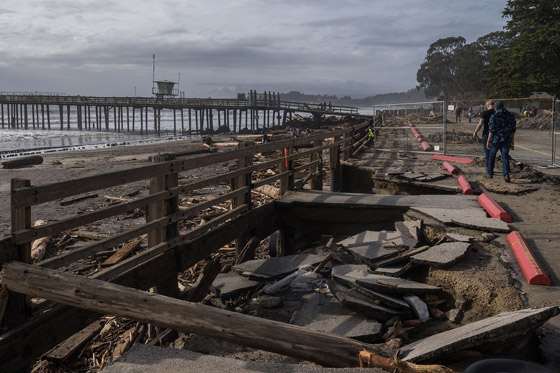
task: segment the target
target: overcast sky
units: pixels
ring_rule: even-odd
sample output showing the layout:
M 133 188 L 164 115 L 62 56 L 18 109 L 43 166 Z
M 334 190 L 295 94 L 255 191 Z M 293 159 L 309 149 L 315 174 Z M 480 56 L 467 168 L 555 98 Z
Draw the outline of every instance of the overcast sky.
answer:
M 122 96 L 150 96 L 152 83 L 152 54 L 156 55 L 156 80 L 177 80 L 180 72 L 180 89 L 188 97 L 234 97 L 236 92 L 246 92 L 251 89 L 284 92 L 296 90 L 306 93 L 360 96 L 405 91 L 416 86 L 416 74 L 430 44 L 443 37 L 464 36 L 469 43 L 493 31 L 502 30 L 506 22 L 501 14 L 508 0 L 249 0 L 165 0 L 1 0 L 0 5 L 0 91 L 26 91 L 55 92 L 75 95 Z

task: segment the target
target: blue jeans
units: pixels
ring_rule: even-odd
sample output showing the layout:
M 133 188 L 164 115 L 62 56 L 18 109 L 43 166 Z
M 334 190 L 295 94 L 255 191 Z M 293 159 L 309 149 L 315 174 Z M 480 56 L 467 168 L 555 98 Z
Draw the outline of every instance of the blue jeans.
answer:
M 501 143 L 492 143 L 491 146 L 487 167 L 487 174 L 493 177 L 493 171 L 497 152 L 500 150 L 502 159 L 503 167 L 503 176 L 507 176 L 510 172 L 509 157 L 509 151 L 512 143 L 499 142 Z
M 487 141 L 489 136 L 487 133 L 486 135 L 482 135 L 482 142 L 485 156 L 486 164 L 486 169 L 488 169 L 489 161 L 490 151 L 491 150 L 487 149 Z

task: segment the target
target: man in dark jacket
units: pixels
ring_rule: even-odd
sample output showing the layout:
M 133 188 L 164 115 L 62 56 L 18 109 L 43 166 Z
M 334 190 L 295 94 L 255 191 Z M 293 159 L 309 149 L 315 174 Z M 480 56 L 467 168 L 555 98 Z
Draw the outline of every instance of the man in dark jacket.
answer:
M 503 164 L 503 174 L 505 182 L 510 182 L 510 176 L 509 153 L 510 148 L 514 146 L 514 140 L 516 128 L 516 121 L 514 116 L 510 112 L 506 110 L 502 101 L 496 101 L 495 106 L 496 112 L 490 117 L 489 126 L 489 134 L 487 142 L 487 147 L 490 151 L 487 170 L 486 178 L 492 178 L 496 155 L 499 149 L 500 150 Z
M 473 138 L 476 139 L 478 138 L 478 133 L 481 128 L 483 129 L 482 135 L 482 139 L 483 147 L 485 155 L 486 163 L 486 169 L 488 169 L 489 159 L 489 150 L 487 147 L 487 142 L 489 134 L 489 125 L 490 117 L 495 113 L 494 106 L 494 100 L 486 100 L 486 106 L 487 110 L 486 110 L 480 114 L 480 119 L 478 124 L 473 134 Z

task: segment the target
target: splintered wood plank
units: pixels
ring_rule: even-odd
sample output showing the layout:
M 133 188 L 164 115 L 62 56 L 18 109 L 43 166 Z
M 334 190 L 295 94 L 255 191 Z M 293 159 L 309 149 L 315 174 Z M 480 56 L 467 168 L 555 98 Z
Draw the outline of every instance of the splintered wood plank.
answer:
M 125 258 L 137 248 L 140 244 L 142 240 L 138 239 L 124 244 L 123 247 L 118 250 L 111 256 L 100 265 L 103 267 L 111 266 L 119 262 Z
M 44 356 L 47 360 L 54 361 L 63 361 L 67 359 L 78 349 L 97 334 L 102 328 L 103 324 L 99 320 L 92 323 L 80 331 L 64 341 L 45 354 Z

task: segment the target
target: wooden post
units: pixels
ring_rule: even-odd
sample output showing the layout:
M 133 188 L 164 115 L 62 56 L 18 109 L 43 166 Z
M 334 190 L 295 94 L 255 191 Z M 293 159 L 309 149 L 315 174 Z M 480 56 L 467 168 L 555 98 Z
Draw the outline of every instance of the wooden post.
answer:
M 133 105 L 132 110 L 132 132 L 135 132 L 135 108 Z
M 81 109 L 81 105 L 77 105 L 76 111 L 77 117 L 77 125 L 79 130 L 81 131 L 82 129 L 82 120 Z M 43 124 L 44 126 L 44 123 Z
M 341 178 L 340 161 L 340 146 L 336 146 L 331 148 L 330 149 L 330 191 L 335 192 L 340 192 L 341 181 L 340 176 Z M 334 143 L 340 141 L 341 137 L 337 135 L 334 139 Z
M 30 180 L 24 179 L 11 179 L 11 231 L 12 233 L 25 229 L 31 228 L 31 206 L 17 208 L 13 206 L 17 201 L 17 196 L 14 191 L 15 189 L 32 186 Z M 25 322 L 26 318 L 31 316 L 31 308 L 27 306 L 26 296 L 19 294 L 9 294 L 9 296 L 4 316 L 4 320 L 2 320 L 2 325 L 10 329 Z M 22 245 L 15 245 L 10 248 L 11 253 L 5 253 L 6 259 L 11 260 L 16 260 L 31 264 L 31 243 L 27 243 Z
M 24 106 L 24 115 L 25 129 L 28 129 L 28 106 L 26 103 Z
M 148 223 L 152 221 L 174 213 L 179 210 L 178 203 L 178 196 L 167 200 L 155 203 L 149 205 L 146 212 L 146 220 Z M 168 224 L 165 228 L 157 228 L 148 234 L 148 247 L 152 247 L 157 245 L 178 235 L 178 222 Z M 172 173 L 150 179 L 150 194 L 158 193 L 177 186 L 178 184 L 178 172 L 172 172 Z M 156 293 L 163 294 L 174 297 L 178 297 L 179 292 L 177 278 L 177 268 L 169 268 L 170 271 L 160 284 L 156 286 Z M 153 163 L 159 163 L 174 159 L 174 156 L 168 154 L 166 155 L 157 155 L 153 157 Z
M 127 106 L 126 109 L 127 128 L 127 132 L 130 132 L 130 115 L 129 106 Z
M 279 168 L 280 174 L 287 171 L 291 171 L 292 174 L 281 177 L 280 182 L 280 197 L 287 193 L 288 190 L 293 189 L 294 182 L 293 167 L 293 160 L 288 160 L 288 158 L 293 152 L 293 145 L 289 145 L 283 149 L 283 155 Z
M 1 118 L 2 129 L 4 129 L 5 125 L 4 114 L 4 104 L 0 104 Z
M 188 121 L 189 131 L 189 135 L 192 135 L 192 121 L 191 112 L 191 108 L 189 108 L 188 111 Z
M 139 117 L 140 123 L 140 133 L 143 134 L 143 107 L 141 107 L 139 108 L 140 112 L 140 119 Z
M 318 161 L 317 165 L 312 166 L 310 171 L 317 174 L 311 180 L 311 190 L 323 190 L 323 183 L 322 179 L 323 175 L 322 170 L 322 153 L 320 150 L 319 152 L 311 154 L 311 161 Z M 322 140 L 317 140 L 313 142 L 313 147 L 320 148 L 323 144 Z
M 249 172 L 232 180 L 232 191 L 247 186 L 251 186 L 252 176 L 252 172 Z M 248 190 L 243 196 L 234 198 L 232 202 L 232 210 L 245 204 L 251 208 L 251 190 Z M 235 242 L 236 252 L 239 257 L 241 251 L 249 239 L 247 232 L 242 232 Z M 237 169 L 248 167 L 253 165 L 253 157 L 251 154 L 237 159 Z M 252 142 L 242 142 L 238 144 L 238 149 L 242 149 L 251 146 L 256 145 Z
M 184 111 L 182 106 L 180 110 L 181 116 L 181 135 L 184 135 L 185 130 L 184 129 Z
M 63 105 L 59 105 L 59 112 L 60 126 L 60 130 L 63 130 L 64 121 L 63 120 Z
M 47 104 L 46 106 L 47 118 L 48 129 L 50 130 L 51 128 L 50 111 L 50 105 Z
M 70 120 L 70 109 L 71 109 L 70 105 L 67 105 L 67 129 L 70 130 L 70 125 L 71 127 Z
M 177 109 L 173 108 L 173 135 L 176 136 L 176 129 L 177 125 L 176 120 L 176 110 Z
M 343 156 L 343 160 L 347 160 L 351 158 L 352 152 L 352 146 L 354 141 L 353 138 L 355 134 L 355 130 L 353 125 L 352 128 L 351 132 L 345 133 L 344 135 L 344 139 L 349 139 L 349 141 L 344 143 L 344 148 L 348 148 L 348 150 L 344 151 Z

